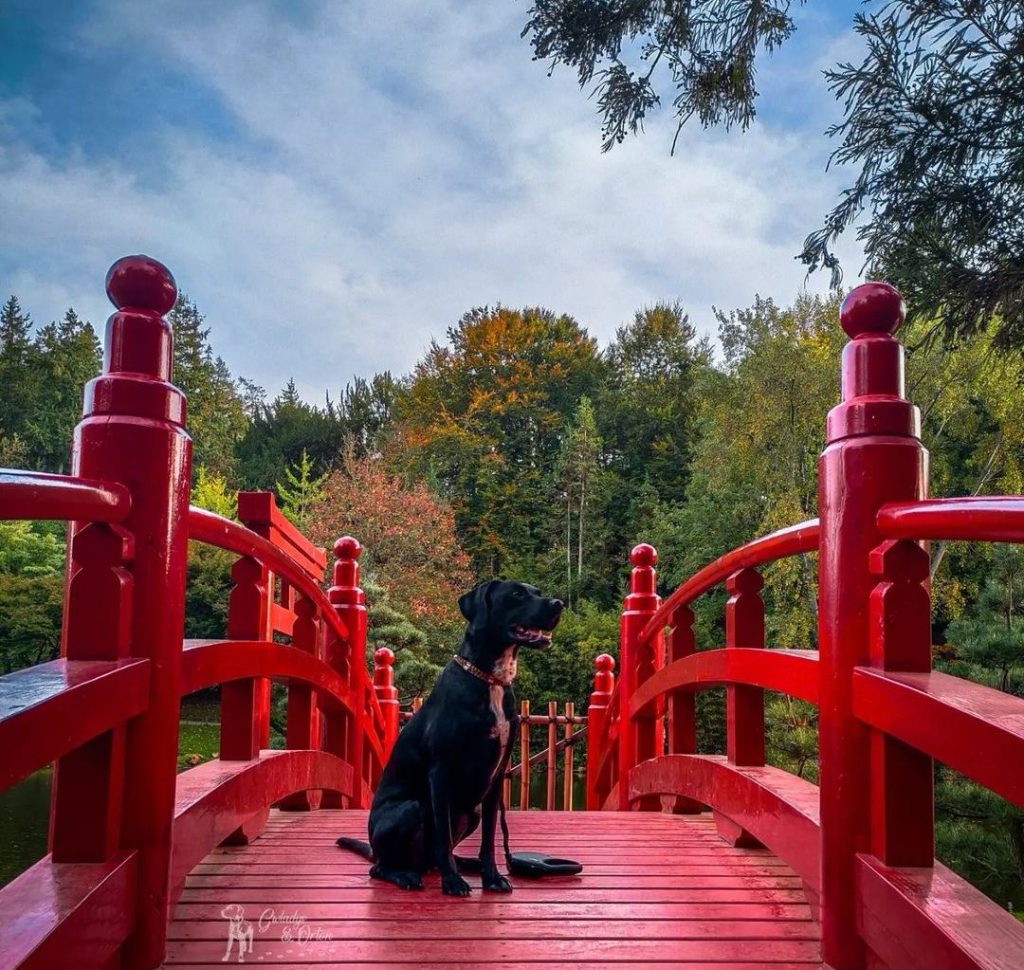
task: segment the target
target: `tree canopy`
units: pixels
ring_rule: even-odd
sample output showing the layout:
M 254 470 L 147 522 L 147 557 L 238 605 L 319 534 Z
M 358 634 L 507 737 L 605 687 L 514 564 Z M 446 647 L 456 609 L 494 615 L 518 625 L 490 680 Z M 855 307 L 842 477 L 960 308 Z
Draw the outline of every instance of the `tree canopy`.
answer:
M 851 168 L 854 178 L 820 226 L 809 233 L 798 257 L 812 270 L 828 269 L 837 288 L 843 278 L 834 243 L 851 229 L 863 245 L 869 272 L 892 281 L 907 297 L 912 315 L 939 326 L 951 342 L 991 328 L 997 348 L 1024 346 L 1024 150 L 1024 10 L 1018 0 L 877 0 L 855 15 L 852 26 L 867 47 L 861 63 L 841 63 L 826 73 L 827 83 L 839 102 L 842 117 L 827 133 L 839 141 L 829 163 Z M 755 117 L 758 95 L 755 79 L 758 60 L 781 46 L 798 26 L 790 12 L 802 3 L 754 0 L 534 0 L 523 33 L 530 38 L 536 58 L 575 69 L 582 88 L 593 86 L 601 118 L 603 151 L 642 130 L 644 118 L 670 96 L 679 130 L 694 118 L 701 126 L 747 127 Z

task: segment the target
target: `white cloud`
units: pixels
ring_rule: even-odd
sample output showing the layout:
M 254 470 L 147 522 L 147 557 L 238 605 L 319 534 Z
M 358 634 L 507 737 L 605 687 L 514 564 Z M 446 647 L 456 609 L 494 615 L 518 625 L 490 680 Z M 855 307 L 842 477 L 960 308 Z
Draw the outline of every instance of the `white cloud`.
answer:
M 81 42 L 114 52 L 124 43 L 143 48 L 213 90 L 246 136 L 238 143 L 204 134 L 201 128 L 168 130 L 151 152 L 160 176 L 132 174 L 118 158 L 42 158 L 23 147 L 0 149 L 0 211 L 13 278 L 2 281 L 39 315 L 57 316 L 69 300 L 96 321 L 106 314 L 100 289 L 107 264 L 123 252 L 147 251 L 167 262 L 212 324 L 214 344 L 233 369 L 276 391 L 290 375 L 315 400 L 356 374 L 388 368 L 402 373 L 465 309 L 481 303 L 538 304 L 575 315 L 604 341 L 641 304 L 680 297 L 698 323 L 711 326 L 711 306 L 747 306 L 756 292 L 789 302 L 803 283 L 803 270 L 792 255 L 832 202 L 838 180 L 821 172 L 828 148 L 822 139 L 757 126 L 745 135 L 687 131 L 672 159 L 668 120 L 655 122 L 644 137 L 601 156 L 596 118 L 567 71 L 548 78 L 518 36 L 524 5 L 398 0 L 325 3 L 301 23 L 290 23 L 263 4 L 151 4 L 145 17 L 125 17 L 123 5 L 112 1 Z M 31 106 L 20 103 L 10 118 L 31 117 Z

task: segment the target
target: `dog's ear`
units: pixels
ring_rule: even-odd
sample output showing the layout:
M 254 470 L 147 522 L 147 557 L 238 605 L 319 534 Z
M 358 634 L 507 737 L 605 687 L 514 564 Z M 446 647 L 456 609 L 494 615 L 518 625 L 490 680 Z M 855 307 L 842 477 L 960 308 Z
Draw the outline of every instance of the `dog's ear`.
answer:
M 499 581 L 493 580 L 481 584 L 472 590 L 462 595 L 458 602 L 461 613 L 469 624 L 477 623 L 481 625 L 485 623 L 490 604 L 490 595 Z

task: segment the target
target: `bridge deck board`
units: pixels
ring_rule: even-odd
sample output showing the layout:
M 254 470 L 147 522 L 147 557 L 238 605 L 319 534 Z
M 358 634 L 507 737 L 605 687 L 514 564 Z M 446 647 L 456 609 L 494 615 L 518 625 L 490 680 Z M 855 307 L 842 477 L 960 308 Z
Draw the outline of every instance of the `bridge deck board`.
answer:
M 534 881 L 515 879 L 511 897 L 479 893 L 479 877 L 467 877 L 475 891 L 468 900 L 441 897 L 436 874 L 427 877 L 425 892 L 413 894 L 369 880 L 365 864 L 333 846 L 337 835 L 365 836 L 366 812 L 273 813 L 264 836 L 250 847 L 224 847 L 211 853 L 190 875 L 170 928 L 166 967 L 221 967 L 228 948 L 227 906 L 240 906 L 253 930 L 253 948 L 243 962 L 282 967 L 336 968 L 358 966 L 361 970 L 436 965 L 467 967 L 499 966 L 507 970 L 624 970 L 655 965 L 661 970 L 756 970 L 817 970 L 820 966 L 818 932 L 795 874 L 762 850 L 734 849 L 720 840 L 709 816 L 670 816 L 651 813 L 509 813 L 513 846 L 576 857 L 586 867 L 579 877 Z M 475 838 L 462 846 L 462 854 L 472 854 Z M 230 962 L 237 963 L 237 943 L 231 947 Z

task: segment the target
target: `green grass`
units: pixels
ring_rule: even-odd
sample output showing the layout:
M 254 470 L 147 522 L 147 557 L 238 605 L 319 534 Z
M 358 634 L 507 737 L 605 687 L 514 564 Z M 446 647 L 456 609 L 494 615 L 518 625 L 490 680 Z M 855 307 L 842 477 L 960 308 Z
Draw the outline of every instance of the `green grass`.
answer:
M 220 738 L 220 727 L 218 723 L 190 723 L 181 723 L 179 737 L 178 769 L 182 770 L 212 759 L 219 752 Z

